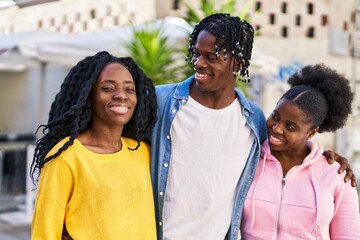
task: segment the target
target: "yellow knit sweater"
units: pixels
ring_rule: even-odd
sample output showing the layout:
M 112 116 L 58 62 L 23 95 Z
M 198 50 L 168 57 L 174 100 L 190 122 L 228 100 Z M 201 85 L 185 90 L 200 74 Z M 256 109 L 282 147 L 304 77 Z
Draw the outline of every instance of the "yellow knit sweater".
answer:
M 138 150 L 132 151 L 127 149 L 136 147 L 136 141 L 125 138 L 121 138 L 123 146 L 121 151 L 113 154 L 97 154 L 84 147 L 78 140 L 58 157 L 45 164 L 41 172 L 32 224 L 32 239 L 41 239 L 52 240 L 61 239 L 64 224 L 71 237 L 77 240 L 109 240 L 113 239 L 138 240 L 156 240 L 156 229 L 153 196 L 150 175 L 150 159 L 149 146 L 142 142 Z M 49 154 L 55 153 L 69 138 L 65 138 L 54 147 Z

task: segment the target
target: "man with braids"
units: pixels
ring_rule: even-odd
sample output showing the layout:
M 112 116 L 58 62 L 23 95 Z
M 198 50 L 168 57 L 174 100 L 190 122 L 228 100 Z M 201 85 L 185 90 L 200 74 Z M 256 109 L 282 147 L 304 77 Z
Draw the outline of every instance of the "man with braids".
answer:
M 337 174 L 338 164 L 328 166 L 323 155 L 323 149 L 310 140 L 317 132 L 333 132 L 345 125 L 347 117 L 351 112 L 351 105 L 353 97 L 348 80 L 338 73 L 322 64 L 305 66 L 300 72 L 291 76 L 288 81 L 291 87 L 280 99 L 267 121 L 268 140 L 263 143 L 262 148 L 261 158 L 257 167 L 255 176 L 245 200 L 243 219 L 241 227 L 242 239 L 337 239 L 360 240 L 360 221 L 358 197 L 356 189 L 345 183 L 342 176 Z
M 156 230 L 154 206 L 150 174 L 150 152 L 149 145 L 142 141 L 146 132 L 150 131 L 156 121 L 156 112 L 157 106 L 154 86 L 151 80 L 140 69 L 131 58 L 117 58 L 106 52 L 100 52 L 93 56 L 86 57 L 70 70 L 53 102 L 50 110 L 48 123 L 44 127 L 44 135 L 37 143 L 32 168 L 33 179 L 39 170 L 40 176 L 32 225 L 32 239 L 61 239 L 64 231 L 73 239 L 104 239 L 109 240 L 127 239 L 156 240 Z
M 151 168 L 159 239 L 173 240 L 177 239 L 197 240 L 201 239 L 212 240 L 228 239 L 234 240 L 238 237 L 244 201 L 255 172 L 260 155 L 261 144 L 267 137 L 265 118 L 261 109 L 243 96 L 235 86 L 235 82 L 238 75 L 245 81 L 249 80 L 248 68 L 250 63 L 254 32 L 250 24 L 227 14 L 213 14 L 203 19 L 194 29 L 190 37 L 189 54 L 192 58 L 191 62 L 194 68 L 195 75 L 180 83 L 160 86 L 156 87 L 158 103 L 158 120 L 153 129 L 151 141 L 152 147 Z M 351 169 L 346 177 L 350 179 L 352 174 Z M 342 171 L 349 165 L 343 164 Z

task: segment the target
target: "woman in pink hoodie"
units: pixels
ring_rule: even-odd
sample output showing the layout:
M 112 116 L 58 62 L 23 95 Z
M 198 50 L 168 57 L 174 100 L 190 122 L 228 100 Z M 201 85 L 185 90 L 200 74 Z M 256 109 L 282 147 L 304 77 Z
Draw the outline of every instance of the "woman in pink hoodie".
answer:
M 242 239 L 349 239 L 360 240 L 360 221 L 358 196 L 355 188 L 343 181 L 344 176 L 337 173 L 338 163 L 329 166 L 323 155 L 323 148 L 308 140 L 318 132 L 332 132 L 344 126 L 347 118 L 351 111 L 351 104 L 353 97 L 348 80 L 333 70 L 321 64 L 304 67 L 300 72 L 290 77 L 289 82 L 291 88 L 284 94 L 267 120 L 268 140 L 263 143 L 261 158 L 258 165 L 255 176 L 246 198 L 241 229 Z

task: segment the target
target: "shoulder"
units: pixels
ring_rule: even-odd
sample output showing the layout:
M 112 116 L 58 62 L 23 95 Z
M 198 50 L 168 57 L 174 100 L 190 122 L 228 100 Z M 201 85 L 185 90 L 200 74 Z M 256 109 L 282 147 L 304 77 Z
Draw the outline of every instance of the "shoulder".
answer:
M 250 100 L 242 94 L 240 90 L 236 88 L 235 87 L 235 91 L 242 107 L 245 109 L 243 110 L 249 111 L 249 112 L 260 116 L 264 116 L 264 114 L 262 110 L 259 105 Z
M 124 147 L 128 148 L 135 148 L 137 145 L 138 144 L 136 140 L 130 138 L 124 137 L 121 138 L 123 143 Z M 141 140 L 140 145 L 136 151 L 147 152 L 149 153 L 150 151 L 150 145 L 146 142 Z
M 158 85 L 155 87 L 158 100 L 160 100 L 167 96 L 173 95 L 176 91 L 177 96 L 178 94 L 183 95 L 188 95 L 189 89 L 190 86 L 194 79 L 194 76 L 192 76 L 181 82 L 177 83 L 168 84 Z
M 157 97 L 160 98 L 161 98 L 165 95 L 170 95 L 174 90 L 178 84 L 165 84 L 161 85 L 157 85 L 155 88 Z
M 265 119 L 264 113 L 263 112 L 259 105 L 258 105 L 255 103 L 251 101 L 249 101 L 249 106 L 250 104 L 251 108 L 255 114 L 256 114 Z
M 61 140 L 51 149 L 47 155 L 48 156 L 54 155 L 54 154 L 58 152 L 59 149 L 65 145 L 65 142 L 66 144 L 69 140 L 69 136 L 67 137 L 66 137 Z
M 321 154 L 318 158 L 318 160 L 313 164 L 314 174 L 315 172 L 318 180 L 318 181 L 323 183 L 327 185 L 343 185 L 344 181 L 343 180 L 345 176 L 345 172 L 344 172 L 340 174 L 338 172 L 339 167 L 340 169 L 340 164 L 336 161 L 331 164 L 329 164 L 325 156 Z

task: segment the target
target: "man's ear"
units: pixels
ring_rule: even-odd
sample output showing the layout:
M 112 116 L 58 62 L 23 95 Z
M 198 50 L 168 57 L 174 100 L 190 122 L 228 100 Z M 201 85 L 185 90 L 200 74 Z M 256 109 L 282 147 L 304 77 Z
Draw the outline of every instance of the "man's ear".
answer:
M 239 65 L 239 61 L 234 57 L 232 58 L 233 64 L 233 72 L 236 73 L 234 72 L 239 72 L 242 68 L 243 67 L 243 63 L 241 61 Z

